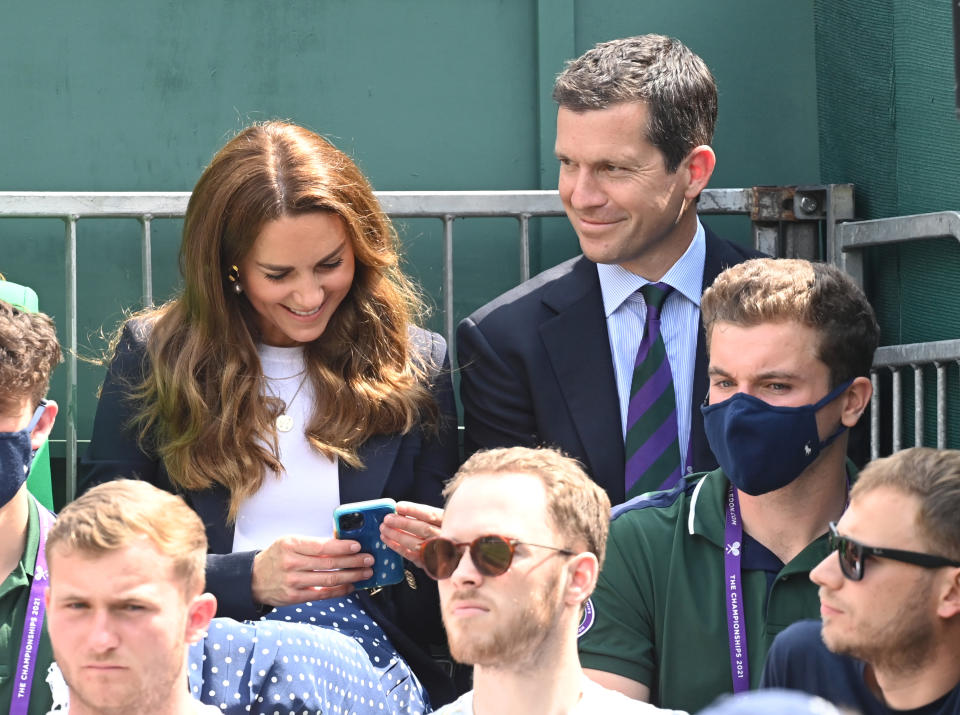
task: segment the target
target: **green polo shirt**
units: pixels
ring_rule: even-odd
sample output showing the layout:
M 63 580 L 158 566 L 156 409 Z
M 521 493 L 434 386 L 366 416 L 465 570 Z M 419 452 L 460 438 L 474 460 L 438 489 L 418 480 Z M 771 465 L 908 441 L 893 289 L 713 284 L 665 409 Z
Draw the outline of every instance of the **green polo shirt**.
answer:
M 0 585 L 0 711 L 7 712 L 14 692 L 14 686 L 19 679 L 18 664 L 24 622 L 39 544 L 40 526 L 36 503 L 32 497 L 29 501 L 28 529 L 25 551 L 19 563 Z M 46 682 L 47 671 L 53 660 L 52 651 L 46 625 L 44 620 L 37 650 L 28 714 L 45 715 L 52 706 L 51 692 Z
M 720 469 L 700 477 L 696 474 L 670 491 L 648 493 L 614 509 L 605 562 L 592 601 L 594 622 L 578 640 L 582 666 L 617 674 L 650 686 L 653 704 L 695 712 L 710 704 L 721 693 L 732 692 L 724 566 L 727 479 Z M 742 557 L 741 604 L 745 619 L 751 687 L 758 686 L 766 653 L 775 635 L 798 619 L 820 618 L 817 588 L 809 579 L 809 571 L 828 554 L 826 533 L 785 565 L 752 538 L 753 558 L 749 559 L 746 547 Z

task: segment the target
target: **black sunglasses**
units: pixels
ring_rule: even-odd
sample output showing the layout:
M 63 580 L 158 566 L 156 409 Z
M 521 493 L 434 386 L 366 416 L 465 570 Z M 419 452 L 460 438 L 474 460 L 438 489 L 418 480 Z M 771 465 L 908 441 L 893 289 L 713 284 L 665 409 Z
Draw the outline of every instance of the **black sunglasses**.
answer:
M 513 559 L 516 546 L 521 545 L 548 549 L 564 555 L 575 555 L 573 551 L 556 547 L 529 543 L 496 535 L 483 535 L 470 542 L 457 542 L 444 537 L 433 537 L 422 542 L 420 549 L 421 560 L 428 575 L 435 580 L 447 579 L 453 574 L 459 564 L 465 550 L 469 549 L 471 559 L 478 572 L 486 576 L 500 576 L 509 569 Z
M 836 550 L 838 554 L 841 570 L 845 577 L 854 581 L 861 581 L 864 576 L 864 558 L 869 555 L 908 563 L 926 568 L 960 567 L 960 562 L 939 556 L 910 551 L 866 546 L 846 537 L 840 536 L 837 530 L 836 523 L 829 522 L 829 544 L 831 551 Z

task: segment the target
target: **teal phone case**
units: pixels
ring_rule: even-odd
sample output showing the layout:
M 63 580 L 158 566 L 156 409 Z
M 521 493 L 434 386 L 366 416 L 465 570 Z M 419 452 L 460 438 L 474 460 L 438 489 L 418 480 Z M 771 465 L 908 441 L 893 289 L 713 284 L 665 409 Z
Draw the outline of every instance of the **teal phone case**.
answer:
M 374 556 L 373 574 L 371 578 L 354 583 L 355 589 L 366 589 L 377 588 L 401 582 L 404 577 L 403 572 L 402 557 L 383 543 L 378 530 L 386 514 L 396 513 L 396 503 L 393 499 L 386 498 L 339 505 L 333 512 L 335 538 L 354 540 L 361 544 L 361 552 Z

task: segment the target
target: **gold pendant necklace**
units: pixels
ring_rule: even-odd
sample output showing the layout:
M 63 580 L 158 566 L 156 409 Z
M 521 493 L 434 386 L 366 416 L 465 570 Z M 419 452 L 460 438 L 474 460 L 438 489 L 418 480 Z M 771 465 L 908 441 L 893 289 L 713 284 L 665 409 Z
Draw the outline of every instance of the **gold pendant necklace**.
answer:
M 275 425 L 277 430 L 284 433 L 290 432 L 294 426 L 294 419 L 287 413 L 288 403 L 277 395 L 273 390 L 268 378 L 265 384 L 271 396 L 277 399 L 281 402 L 281 413 L 275 418 Z M 304 376 L 301 380 L 292 398 L 290 399 L 289 406 L 292 407 L 295 400 L 306 381 L 309 374 L 305 372 Z

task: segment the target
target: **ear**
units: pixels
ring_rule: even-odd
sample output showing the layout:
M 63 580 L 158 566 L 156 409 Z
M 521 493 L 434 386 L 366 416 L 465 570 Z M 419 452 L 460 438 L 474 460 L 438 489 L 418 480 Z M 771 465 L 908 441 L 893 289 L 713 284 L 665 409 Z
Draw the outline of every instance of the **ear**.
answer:
M 716 158 L 713 149 L 707 145 L 701 145 L 692 149 L 684 161 L 685 169 L 688 173 L 688 184 L 684 194 L 688 200 L 693 200 L 705 189 L 711 177 L 716 164 Z
M 596 555 L 590 552 L 584 552 L 572 557 L 568 565 L 568 571 L 570 575 L 570 579 L 566 589 L 565 598 L 565 604 L 579 607 L 588 598 L 595 588 L 599 572 L 599 565 Z
M 34 428 L 30 436 L 32 450 L 38 450 L 48 438 L 53 427 L 58 410 L 58 406 L 56 402 L 52 400 L 47 400 L 44 411 Z
M 216 612 L 217 606 L 216 597 L 210 593 L 202 593 L 192 599 L 188 608 L 186 634 L 186 641 L 192 644 L 200 640 L 205 635 L 210 623 Z
M 937 615 L 946 620 L 956 617 L 960 612 L 960 568 L 948 568 L 949 578 L 943 585 L 937 607 Z
M 841 423 L 847 427 L 853 427 L 859 420 L 870 401 L 873 392 L 871 380 L 861 376 L 854 379 L 852 383 L 842 396 L 842 401 Z

